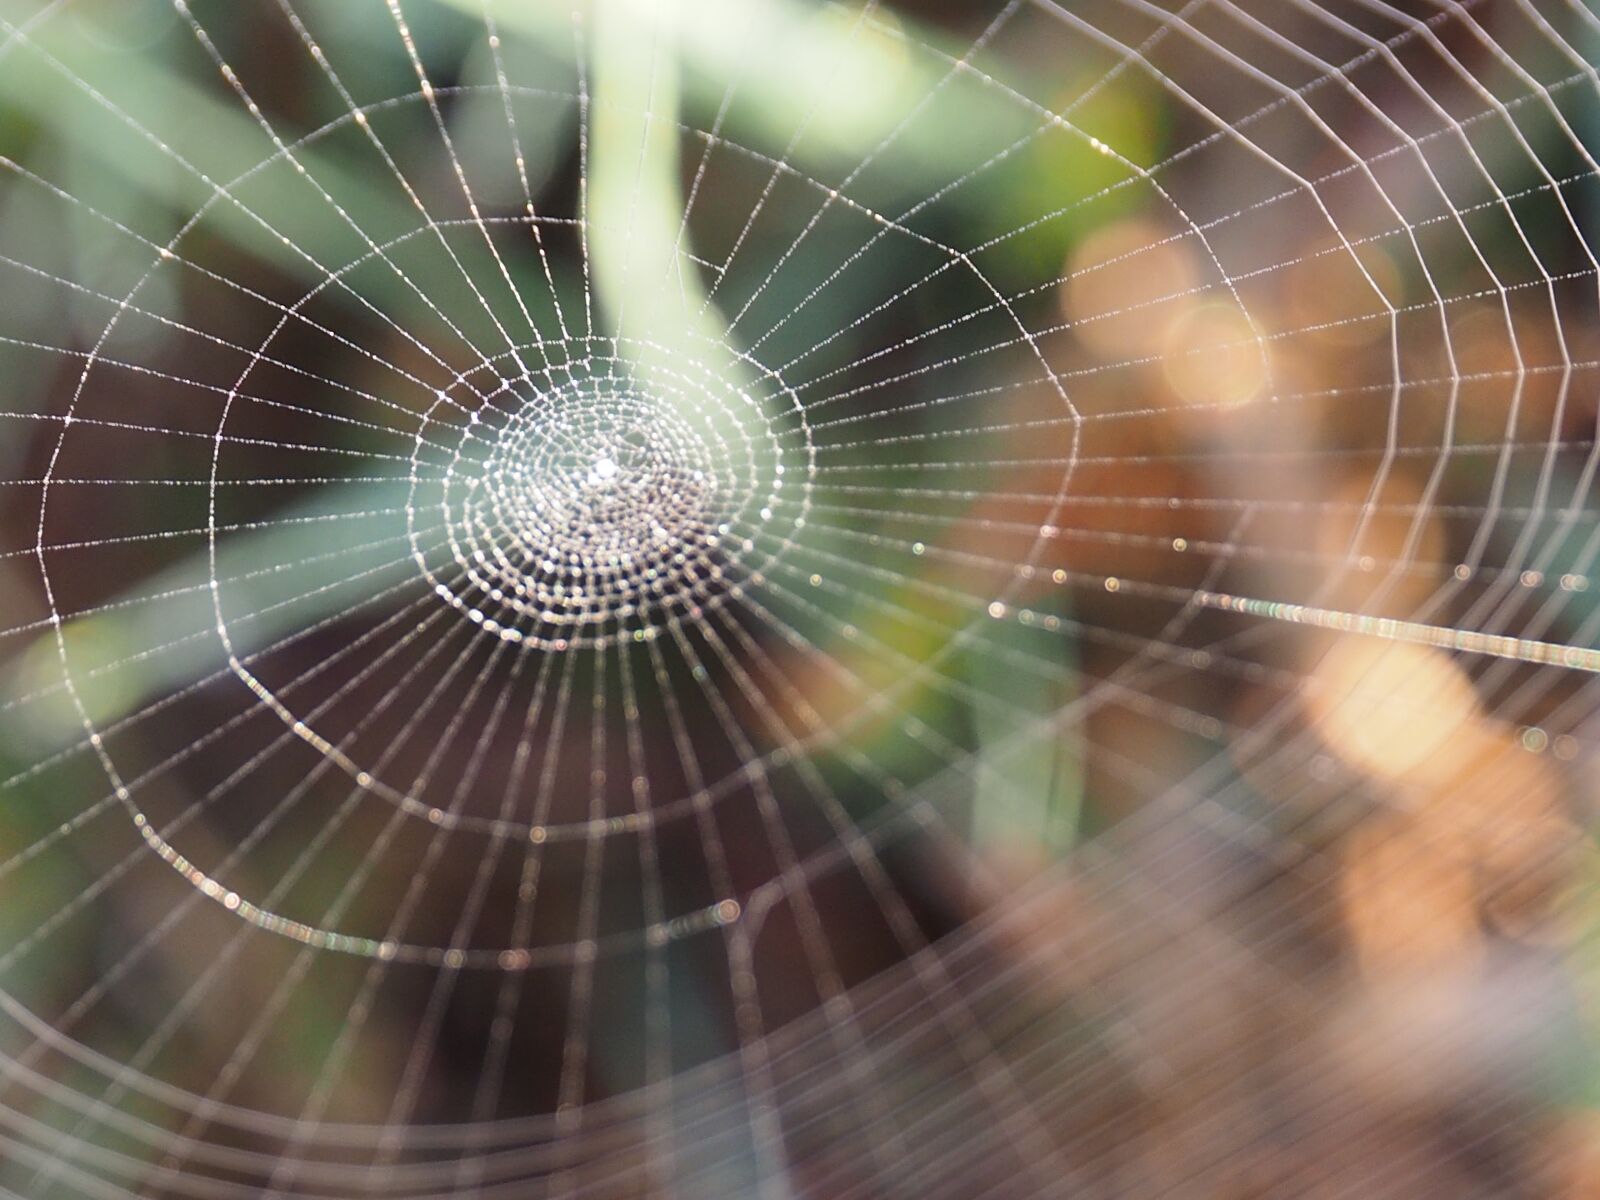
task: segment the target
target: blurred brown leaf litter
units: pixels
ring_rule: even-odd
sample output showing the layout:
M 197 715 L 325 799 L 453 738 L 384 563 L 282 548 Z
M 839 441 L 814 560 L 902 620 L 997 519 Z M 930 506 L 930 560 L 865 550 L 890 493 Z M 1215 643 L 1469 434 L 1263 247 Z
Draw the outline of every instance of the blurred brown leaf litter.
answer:
M 0 0 L 0 1089 L 0 1195 L 27 1197 L 1460 1197 L 1600 1197 L 1596 811 L 1600 403 L 1600 15 L 1571 0 Z

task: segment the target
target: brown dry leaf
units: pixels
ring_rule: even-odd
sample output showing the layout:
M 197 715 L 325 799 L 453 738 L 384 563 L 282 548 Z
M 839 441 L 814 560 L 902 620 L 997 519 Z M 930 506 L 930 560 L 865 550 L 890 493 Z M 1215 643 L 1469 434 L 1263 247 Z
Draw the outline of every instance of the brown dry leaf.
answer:
M 1454 776 L 1463 754 L 1473 750 L 1484 733 L 1478 696 L 1468 677 L 1446 653 L 1426 647 L 1350 635 L 1337 639 L 1318 662 L 1307 684 L 1307 705 L 1313 724 L 1331 750 L 1351 765 L 1383 782 L 1432 785 Z
M 1469 859 L 1458 840 L 1438 837 L 1434 828 L 1407 816 L 1383 815 L 1355 829 L 1343 847 L 1339 891 L 1342 914 L 1364 979 L 1375 984 L 1409 976 L 1438 978 L 1463 975 L 1473 970 L 1481 959 L 1482 945 L 1475 912 L 1476 888 Z

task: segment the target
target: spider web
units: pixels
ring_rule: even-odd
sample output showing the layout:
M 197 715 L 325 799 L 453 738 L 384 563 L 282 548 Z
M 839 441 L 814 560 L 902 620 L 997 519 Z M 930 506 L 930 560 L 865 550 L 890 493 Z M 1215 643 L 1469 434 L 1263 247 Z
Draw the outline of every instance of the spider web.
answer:
M 1073 0 L 953 6 L 286 0 L 0 4 L 0 355 L 4 356 L 0 824 L 0 1183 L 11 1196 L 953 1195 L 1486 1194 L 1482 1162 L 1545 1166 L 1528 1137 L 1583 974 L 1550 930 L 1568 920 L 1594 734 L 1597 300 L 1596 17 L 1580 0 Z M 1458 965 L 1463 923 L 1493 936 L 1460 1008 L 1417 1007 Z M 1391 1143 L 1385 1115 L 1454 1087 L 1450 1130 Z M 1369 978 L 1408 980 L 1412 1008 L 1364 1008 L 1350 960 Z

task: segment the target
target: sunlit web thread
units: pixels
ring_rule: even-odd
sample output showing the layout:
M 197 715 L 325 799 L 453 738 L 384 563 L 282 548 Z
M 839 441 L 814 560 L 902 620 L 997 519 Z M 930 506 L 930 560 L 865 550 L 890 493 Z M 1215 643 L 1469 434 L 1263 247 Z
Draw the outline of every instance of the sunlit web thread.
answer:
M 892 566 L 886 566 L 879 563 L 869 563 L 870 570 L 861 570 L 861 567 L 851 572 L 850 563 L 850 555 L 837 554 L 834 550 L 825 550 L 819 549 L 814 551 L 810 561 L 815 565 L 828 567 L 830 576 L 840 574 L 848 581 L 854 581 L 855 587 L 878 586 L 899 572 Z M 753 662 L 758 666 L 762 651 L 756 643 L 748 643 L 736 642 L 734 638 L 741 627 L 735 626 L 729 626 L 725 629 L 721 626 L 715 626 L 714 631 L 722 640 L 718 645 L 721 650 L 713 650 L 707 646 L 700 646 L 696 652 L 696 656 L 702 653 L 709 653 L 730 662 L 730 667 L 735 667 L 745 661 Z M 922 555 L 924 562 L 945 562 L 953 566 L 959 566 L 964 570 L 981 570 L 986 566 L 1004 566 L 1009 560 L 1003 555 L 974 554 L 968 550 L 956 555 L 949 555 L 939 544 L 934 544 L 931 554 Z M 1180 602 L 1186 598 L 1194 598 L 1195 591 L 1182 586 L 1174 587 L 1159 581 L 1144 581 L 1134 578 L 1118 578 L 1118 594 L 1127 597 L 1138 594 L 1139 590 L 1147 588 L 1155 594 L 1162 594 L 1163 586 L 1167 589 L 1173 599 Z M 796 600 L 787 600 L 787 608 L 778 611 L 789 614 L 791 620 L 803 615 L 814 626 L 829 630 L 830 624 L 841 620 L 824 608 L 819 608 L 809 602 L 803 603 Z M 1493 526 L 1499 516 L 1506 514 L 1507 510 L 1499 501 L 1498 493 L 1493 495 L 1488 503 L 1475 506 L 1466 506 L 1467 510 L 1478 517 L 1478 529 L 1485 530 Z M 1475 573 L 1472 577 L 1477 585 L 1485 581 L 1496 581 L 1509 582 L 1513 579 L 1522 580 L 1521 572 L 1510 568 L 1489 568 L 1481 573 Z M 951 490 L 942 491 L 937 488 L 916 493 L 901 490 L 900 486 L 881 486 L 876 490 L 870 488 L 870 483 L 866 493 L 880 495 L 893 493 L 900 497 L 906 494 L 918 494 L 918 496 L 925 496 L 926 500 L 932 504 L 939 501 L 941 494 L 949 494 Z M 1523 520 L 1523 529 L 1533 536 L 1533 532 L 1536 527 L 1536 519 L 1544 510 L 1545 499 L 1541 499 L 1532 506 L 1524 506 L 1513 511 Z M 867 546 L 896 548 L 896 538 L 887 538 L 881 534 L 867 534 L 866 538 L 849 538 L 845 540 L 860 550 L 866 550 Z M 450 654 L 451 667 L 459 673 L 466 672 L 473 678 L 486 678 L 485 675 L 470 675 L 470 667 L 464 654 L 460 654 L 453 650 L 454 642 L 443 643 L 442 654 Z M 564 673 L 572 669 L 569 663 L 562 667 L 563 673 L 563 678 L 570 689 L 568 693 L 568 699 L 563 706 L 563 710 L 575 695 L 580 699 L 584 698 L 584 685 L 580 684 L 574 675 Z M 329 1122 L 323 1122 L 319 1113 L 316 1117 L 301 1123 L 298 1130 L 308 1138 L 332 1127 Z M 1413 552 L 1403 547 L 1397 555 L 1388 555 L 1377 560 L 1383 567 L 1395 566 L 1402 569 L 1414 556 Z M 831 578 L 826 580 L 827 586 L 818 593 L 824 592 L 831 597 L 844 598 L 850 597 L 852 588 L 847 584 L 843 584 L 836 578 Z M 1246 498 L 1241 501 L 1234 502 L 1234 506 L 1248 514 L 1252 512 L 1267 512 L 1270 508 L 1270 501 L 1262 501 L 1258 498 Z M 1104 577 L 1093 571 L 1072 571 L 1070 577 L 1076 586 L 1085 583 L 1092 587 L 1099 587 Z M 1428 493 L 1414 508 L 1419 520 L 1427 514 L 1434 512 L 1440 512 L 1445 506 L 1436 503 Z M 877 453 L 888 453 L 887 446 L 898 446 L 915 445 L 911 442 L 899 442 L 890 437 L 878 437 L 871 440 L 877 444 Z M 1360 505 L 1360 513 L 1375 515 L 1383 511 L 1375 492 L 1369 500 Z M 122 1170 L 113 1157 L 107 1159 L 106 1155 L 96 1154 L 93 1159 L 101 1170 Z M 948 743 L 941 751 L 941 756 L 956 763 L 965 753 L 961 748 Z M 979 594 L 973 606 L 973 616 L 982 622 L 993 618 L 987 618 L 987 607 L 982 601 L 985 597 Z M 999 455 L 995 454 L 989 458 L 978 458 L 968 459 L 969 466 L 998 466 Z M 430 118 L 437 114 L 438 110 L 434 105 L 434 100 L 438 93 L 427 88 L 423 93 L 430 111 Z M 444 227 L 433 218 L 424 214 L 424 223 L 429 229 L 430 238 Z M 446 258 L 454 258 L 463 252 L 450 243 L 440 238 L 440 242 L 445 248 Z M 584 875 L 584 881 L 589 888 L 597 888 L 598 873 L 588 869 Z M 894 613 L 893 605 L 883 607 L 875 598 L 869 597 L 868 606 L 884 613 Z M 842 1018 L 836 1014 L 832 1014 L 830 1021 L 824 1022 L 829 1030 L 835 1030 L 842 1029 Z M 928 376 L 928 371 L 923 370 L 916 373 L 907 373 L 897 382 L 907 382 Z M 952 695 L 961 694 L 958 688 L 952 688 L 952 682 L 938 682 L 938 689 Z M 1521 365 L 1508 372 L 1504 378 L 1524 379 L 1526 374 Z M 397 1182 L 406 1177 L 402 1169 L 396 1166 L 387 1177 L 393 1182 Z M 296 477 L 286 473 L 277 483 L 272 483 L 272 486 L 292 486 Z M 996 421 L 989 425 L 990 432 L 1002 432 L 1010 427 L 1006 422 Z M 1200 6 L 1190 6 L 1184 13 L 1184 21 L 1202 13 Z M 1229 655 L 1229 651 L 1219 648 L 1215 651 L 1209 650 L 1205 653 L 1213 653 L 1219 663 Z M 512 694 L 508 691 L 499 691 L 494 700 L 494 704 L 500 704 L 504 700 L 509 707 L 509 702 L 505 699 Z M 462 630 L 455 636 L 474 645 L 471 630 Z M 582 1049 L 588 1038 L 577 1038 L 568 1042 L 568 1053 L 571 1053 L 571 1046 L 575 1045 Z M 1285 747 L 1282 753 L 1283 760 L 1287 763 L 1292 763 L 1295 750 Z M 1396 369 L 1394 382 L 1395 394 L 1399 395 L 1403 380 L 1399 378 L 1401 372 Z M 1397 459 L 1401 452 L 1397 445 L 1392 448 L 1388 448 L 1384 453 L 1389 454 L 1390 458 Z M 1016 18 L 1016 13 L 1021 13 L 1021 7 L 1014 10 L 1006 10 L 1005 19 L 1009 21 Z M 586 844 L 586 853 L 594 853 L 594 847 L 599 843 L 591 837 Z M 665 644 L 652 641 L 645 648 L 652 654 L 659 650 L 659 645 Z M 1454 353 L 1447 356 L 1451 364 L 1451 374 L 1447 377 L 1453 379 L 1457 377 L 1454 369 Z M 289 454 L 288 447 L 289 443 L 278 443 L 271 447 Z M 907 658 L 892 659 L 881 651 L 874 651 L 874 653 L 883 654 L 883 661 L 905 662 Z M 842 831 L 844 845 L 851 845 L 851 839 L 848 831 L 849 827 Z M 1065 625 L 1066 629 L 1082 629 L 1084 622 L 1074 622 Z M 425 402 L 429 396 L 426 387 L 419 391 L 418 399 Z M 795 586 L 809 586 L 801 581 L 807 577 L 802 573 L 799 578 L 787 582 L 794 582 Z M 1108 698 L 1113 691 L 1108 688 L 1102 688 L 1099 692 L 1103 698 Z M 596 732 L 602 730 L 603 726 L 594 725 L 590 730 L 590 738 L 594 738 Z M 1221 272 L 1226 277 L 1237 279 L 1241 275 L 1234 272 Z M 1165 636 L 1169 638 L 1181 631 L 1181 626 L 1176 629 L 1170 629 Z M 1251 638 L 1243 638 L 1243 647 L 1247 652 L 1250 647 Z M 1228 128 L 1237 128 L 1239 122 L 1221 122 Z M 469 232 L 484 232 L 485 224 L 478 222 L 477 230 L 469 230 Z M 326 770 L 326 756 L 318 764 L 318 770 Z M 1176 706 L 1173 710 L 1174 721 L 1184 706 Z M 394 738 L 394 746 L 403 749 L 401 738 Z M 922 1178 L 933 1178 L 928 1170 L 922 1169 Z M 378 859 L 374 858 L 368 870 L 374 869 L 378 864 Z M 868 638 L 862 638 L 858 645 L 870 645 Z M 1407 386 L 1413 386 L 1415 380 L 1409 378 L 1404 381 Z M 267 480 L 262 480 L 258 483 L 250 481 L 258 486 L 267 486 Z M 231 1115 L 227 1109 L 218 1109 L 218 1115 L 226 1114 Z M 589 301 L 589 287 L 584 292 L 584 301 Z M 1094 379 L 1094 372 L 1084 374 L 1083 378 Z M 130 662 L 131 658 L 114 659 L 114 662 Z M 866 445 L 868 438 L 863 438 L 855 445 Z M 1106 458 L 1114 462 L 1118 454 L 1110 454 Z M 1313 8 L 1306 8 L 1307 13 L 1314 14 L 1319 12 Z M 572 1086 L 570 1080 L 575 1076 L 568 1071 L 568 1086 Z M 1152 658 L 1157 655 L 1154 642 L 1152 642 Z M 734 653 L 734 648 L 737 644 L 744 653 Z M 505 653 L 497 648 L 491 648 L 490 653 Z M 982 494 L 982 488 L 970 488 L 975 493 Z M 1154 416 L 1154 411 L 1147 411 L 1141 416 Z M 1501 445 L 1510 446 L 1510 438 L 1506 438 Z M 246 522 L 230 522 L 229 525 L 245 525 Z M 749 242 L 750 249 L 758 246 L 758 242 Z M 354 111 L 354 103 L 346 101 L 347 106 Z M 1206 542 L 1195 540 L 1195 546 L 1202 546 Z M 645 827 L 652 827 L 654 822 L 644 821 Z M 925 587 L 918 587 L 918 592 L 929 592 Z M 933 995 L 937 993 L 931 986 L 927 993 Z M 473 222 L 461 222 L 462 229 Z M 877 536 L 878 542 L 870 541 L 871 536 Z M 396 251 L 386 249 L 385 254 L 392 254 Z M 1545 444 L 1554 447 L 1554 439 Z M 353 1041 L 359 1034 L 349 1034 Z M 493 250 L 494 242 L 488 242 L 488 246 Z M 100 1114 L 95 1120 L 99 1120 L 107 1114 Z M 534 224 L 533 229 L 542 229 L 538 224 Z M 450 315 L 453 320 L 459 315 L 454 313 Z M 1162 30 L 1168 29 L 1168 24 L 1163 24 Z M 963 402 L 958 398 L 953 402 L 959 404 Z M 591 746 L 595 742 L 589 741 L 585 746 Z M 493 722 L 485 727 L 493 729 Z M 563 1155 L 557 1154 L 558 1163 Z M 989 629 L 986 623 L 981 625 L 985 629 Z M 554 292 L 555 286 L 553 282 L 550 287 Z M 1154 821 L 1154 818 L 1147 818 L 1147 822 Z M 490 315 L 494 318 L 494 312 L 490 309 Z M 465 711 L 467 706 L 462 706 L 461 712 Z M 897 885 L 890 884 L 891 891 Z M 354 1026 L 346 1026 L 346 1029 L 354 1029 Z M 750 1048 L 750 1043 L 746 1041 L 746 1048 Z M 1355 554 L 1353 549 L 1347 557 Z M 489 667 L 483 666 L 479 670 L 485 670 Z M 1583 272 L 1578 272 L 1578 277 L 1582 277 Z M 1390 323 L 1395 318 L 1390 314 Z M 299 477 L 302 483 L 307 478 Z M 748 635 L 750 630 L 741 630 Z M 769 889 L 765 894 L 774 894 Z M 1454 454 L 1454 447 L 1448 453 Z M 793 245 L 786 240 L 785 245 Z M 587 268 L 587 258 L 583 265 Z M 687 755 L 692 759 L 697 755 Z M 433 807 L 428 805 L 423 811 Z M 436 841 L 433 845 L 443 845 Z M 994 702 L 991 698 L 986 704 Z M 363 122 L 354 122 L 361 126 Z M 711 143 L 707 142 L 707 151 Z M 717 276 L 723 279 L 725 274 Z M 1049 493 L 1040 493 L 1047 497 Z M 907 533 L 907 542 L 911 538 Z M 1150 666 L 1150 664 L 1141 664 L 1141 666 Z M 254 1120 L 250 1116 L 245 1120 Z M 1575 513 L 1577 506 L 1572 506 Z M 824 786 L 824 793 L 829 786 Z M 1445 13 L 1446 18 L 1452 14 Z M 1166 14 L 1162 14 L 1164 22 Z M 310 962 L 310 958 L 306 958 L 306 962 Z M 1132 59 L 1122 59 L 1126 62 Z M 1592 558 L 1592 554 L 1585 557 Z M 1135 678 L 1142 678 L 1140 674 Z M 372 242 L 377 242 L 375 237 Z M 858 541 L 860 546 L 855 546 Z M 703 661 L 701 666 L 706 666 Z M 869 21 L 866 27 L 870 27 Z M 422 82 L 426 83 L 426 77 Z M 803 591 L 801 595 L 807 595 Z M 1130 637 L 1138 637 L 1137 634 Z M 493 845 L 499 845 L 498 841 Z M 595 894 L 593 890 L 589 894 Z M 441 946 L 434 949 L 442 949 Z M 314 1172 L 311 1178 L 315 1178 Z M 461 274 L 466 275 L 467 271 Z

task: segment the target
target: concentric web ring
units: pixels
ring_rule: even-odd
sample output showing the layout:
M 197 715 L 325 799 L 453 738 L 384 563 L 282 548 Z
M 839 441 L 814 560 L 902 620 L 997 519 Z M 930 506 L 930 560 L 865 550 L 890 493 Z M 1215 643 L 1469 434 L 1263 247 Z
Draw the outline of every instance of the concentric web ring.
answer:
M 0 418 L 13 428 L 0 453 L 0 1190 L 14 1196 L 850 1196 L 1587 1194 L 1593 774 L 1600 180 L 1600 20 L 1579 0 L 1012 0 L 974 5 L 383 0 L 20 0 L 0 6 Z
M 637 373 L 616 346 L 586 345 L 567 363 L 504 386 L 509 412 L 485 405 L 465 410 L 465 423 L 444 436 L 455 438 L 438 487 L 452 560 L 469 583 L 465 596 L 449 588 L 428 560 L 416 531 L 423 484 L 414 487 L 407 514 L 417 563 L 445 601 L 506 640 L 558 651 L 656 637 L 662 625 L 703 617 L 705 608 L 738 596 L 754 569 L 740 566 L 741 557 L 757 553 L 757 534 L 781 544 L 760 560 L 769 563 L 804 527 L 809 476 L 815 471 L 802 410 L 775 385 L 790 407 L 788 429 L 778 430 L 760 401 L 694 362 Z M 417 471 L 430 476 L 439 468 L 428 461 L 438 436 L 424 427 L 416 437 Z M 537 633 L 521 632 L 518 617 L 536 626 Z M 484 613 L 483 604 L 502 610 L 499 618 Z

